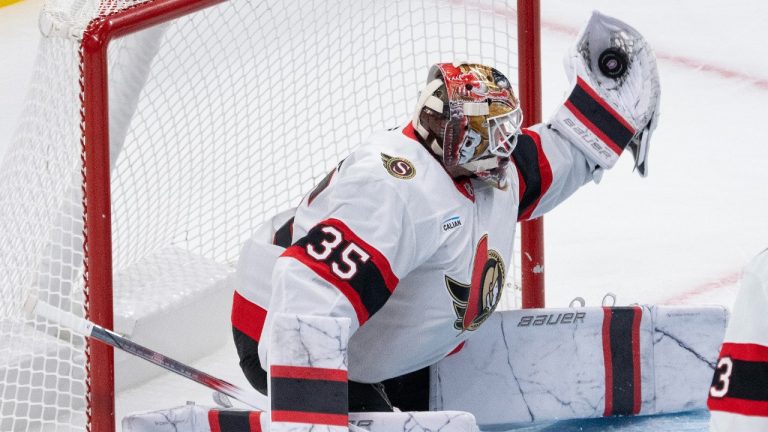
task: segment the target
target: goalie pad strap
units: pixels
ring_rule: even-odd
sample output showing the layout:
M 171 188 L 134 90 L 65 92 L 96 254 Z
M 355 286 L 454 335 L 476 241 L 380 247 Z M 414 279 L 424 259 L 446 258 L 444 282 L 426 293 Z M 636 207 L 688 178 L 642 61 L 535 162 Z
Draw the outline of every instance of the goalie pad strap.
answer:
M 635 415 L 640 412 L 641 404 L 641 373 L 639 334 L 640 320 L 642 316 L 642 310 L 638 307 L 621 307 L 613 308 L 605 307 L 604 311 L 603 332 L 603 347 L 605 367 L 605 403 L 604 416 L 621 415 Z

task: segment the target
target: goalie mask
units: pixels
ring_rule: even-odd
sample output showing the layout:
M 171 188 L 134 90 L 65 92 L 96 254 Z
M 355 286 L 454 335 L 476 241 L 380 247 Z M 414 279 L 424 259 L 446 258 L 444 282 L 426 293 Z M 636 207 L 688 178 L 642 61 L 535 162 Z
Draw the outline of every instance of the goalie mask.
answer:
M 420 96 L 413 120 L 414 128 L 434 153 L 440 157 L 444 166 L 452 176 L 473 175 L 499 189 L 508 187 L 507 168 L 511 154 L 514 149 L 522 121 L 522 113 L 517 99 L 507 78 L 495 68 L 477 64 L 457 64 L 444 63 L 431 66 L 426 87 Z

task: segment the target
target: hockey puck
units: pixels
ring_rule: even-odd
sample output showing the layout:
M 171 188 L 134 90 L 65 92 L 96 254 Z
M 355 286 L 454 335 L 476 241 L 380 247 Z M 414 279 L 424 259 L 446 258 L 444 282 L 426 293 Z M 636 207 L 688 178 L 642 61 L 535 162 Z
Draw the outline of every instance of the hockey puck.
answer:
M 613 79 L 617 79 L 621 77 L 626 73 L 629 63 L 627 54 L 623 51 L 617 48 L 608 48 L 601 53 L 598 59 L 598 66 L 600 70 L 605 76 Z

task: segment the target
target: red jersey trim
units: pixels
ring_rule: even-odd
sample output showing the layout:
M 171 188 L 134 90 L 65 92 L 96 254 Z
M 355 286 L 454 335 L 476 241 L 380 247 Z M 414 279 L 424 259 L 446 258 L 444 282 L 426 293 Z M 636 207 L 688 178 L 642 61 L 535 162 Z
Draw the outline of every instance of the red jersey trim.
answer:
M 718 411 L 753 416 L 768 417 L 768 401 L 759 401 L 729 397 L 717 398 L 709 397 L 707 401 L 707 407 L 712 411 Z
M 733 343 L 727 342 L 722 344 L 721 352 L 719 357 L 729 357 L 736 360 L 755 362 L 768 362 L 768 346 L 749 343 Z
M 524 133 L 532 138 L 536 146 L 538 165 L 540 180 L 540 190 L 539 195 L 518 218 L 520 220 L 525 220 L 529 219 L 537 207 L 542 197 L 547 193 L 551 186 L 553 181 L 553 174 L 551 165 L 543 149 L 540 134 L 528 129 L 522 129 Z M 519 196 L 521 201 L 526 188 L 525 181 L 521 180 L 519 183 L 520 187 L 519 192 Z
M 467 341 L 462 341 L 461 343 L 456 346 L 453 350 L 446 355 L 446 357 L 453 355 L 461 351 L 465 345 L 465 342 Z
M 419 141 L 416 135 L 415 129 L 411 121 L 402 129 L 403 136 L 404 135 L 409 138 L 416 141 Z
M 251 302 L 235 291 L 233 298 L 233 305 L 231 315 L 231 319 L 232 325 L 258 343 L 260 339 L 267 313 L 267 311 L 256 304 Z

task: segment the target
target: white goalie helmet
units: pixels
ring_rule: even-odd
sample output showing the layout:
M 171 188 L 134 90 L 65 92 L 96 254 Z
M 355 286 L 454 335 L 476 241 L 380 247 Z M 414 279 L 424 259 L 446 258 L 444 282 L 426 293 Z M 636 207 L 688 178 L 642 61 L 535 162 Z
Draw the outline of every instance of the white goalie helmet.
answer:
M 522 113 L 517 99 L 507 78 L 499 71 L 491 67 L 478 64 L 457 64 L 443 63 L 432 66 L 428 75 L 427 85 L 420 95 L 412 123 L 417 133 L 440 159 L 447 170 L 452 176 L 472 175 L 500 189 L 508 187 L 507 165 L 517 139 L 522 121 Z

